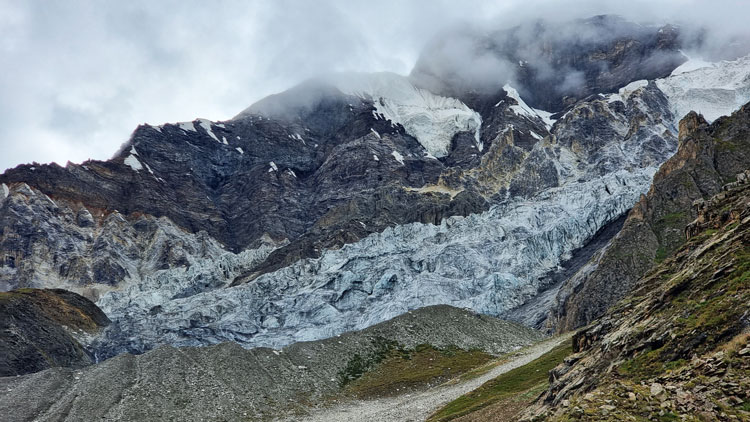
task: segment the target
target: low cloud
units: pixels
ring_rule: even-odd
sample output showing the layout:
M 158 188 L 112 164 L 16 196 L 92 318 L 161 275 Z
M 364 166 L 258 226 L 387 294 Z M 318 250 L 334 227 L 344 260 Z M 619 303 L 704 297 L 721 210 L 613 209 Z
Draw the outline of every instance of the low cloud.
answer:
M 466 24 L 479 32 L 514 26 L 537 18 L 563 20 L 613 12 L 635 21 L 679 24 L 694 43 L 695 54 L 723 56 L 747 52 L 748 32 L 745 21 L 750 12 L 747 2 L 682 0 L 650 1 L 591 1 L 561 2 L 549 0 L 510 0 L 505 2 L 429 0 L 407 2 L 392 0 L 370 1 L 230 1 L 206 2 L 191 0 L 108 2 L 73 0 L 64 2 L 0 0 L 0 91 L 0 171 L 24 162 L 79 162 L 88 158 L 105 159 L 111 156 L 139 123 L 159 124 L 203 117 L 216 120 L 228 119 L 262 97 L 283 90 L 313 75 L 335 71 L 390 71 L 408 75 L 423 48 L 438 32 Z M 445 64 L 466 77 L 464 82 L 479 89 L 499 83 L 509 71 L 509 63 L 467 48 L 466 40 L 458 39 L 446 49 Z M 567 83 L 573 86 L 580 81 L 573 74 Z

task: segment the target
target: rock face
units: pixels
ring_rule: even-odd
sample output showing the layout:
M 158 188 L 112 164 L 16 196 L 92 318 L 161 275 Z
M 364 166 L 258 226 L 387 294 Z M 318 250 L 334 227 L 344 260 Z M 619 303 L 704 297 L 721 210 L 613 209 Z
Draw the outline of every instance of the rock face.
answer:
M 701 204 L 696 220 L 690 225 L 689 238 L 676 252 L 638 281 L 631 296 L 615 305 L 601 318 L 574 336 L 574 354 L 551 372 L 549 389 L 541 395 L 535 406 L 527 411 L 525 420 L 543 421 L 582 420 L 586 421 L 644 419 L 748 420 L 750 414 L 743 405 L 750 397 L 750 315 L 746 306 L 750 299 L 750 206 L 750 186 L 746 177 Z M 745 109 L 730 118 L 723 118 L 703 131 L 713 133 L 716 147 L 730 129 L 746 131 L 750 118 Z M 655 184 L 655 192 L 664 187 Z
M 110 322 L 103 312 L 87 299 L 74 293 L 63 290 L 23 289 L 0 293 L 0 372 L 0 377 L 14 376 L 43 370 L 52 367 L 81 367 L 91 364 L 95 358 L 79 343 L 86 337 L 94 335 L 99 330 Z
M 498 89 L 452 97 L 419 84 L 416 79 L 389 74 L 347 75 L 317 79 L 261 101 L 226 122 L 195 121 L 137 128 L 128 142 L 111 160 L 66 165 L 23 165 L 0 176 L 0 288 L 63 287 L 93 298 L 114 322 L 94 343 L 103 357 L 126 351 L 140 353 L 165 343 L 181 346 L 209 345 L 232 339 L 244 346 L 282 346 L 292 342 L 317 339 L 367 327 L 413 309 L 436 304 L 464 306 L 493 315 L 513 316 L 516 309 L 540 325 L 560 283 L 552 274 L 603 227 L 617 220 L 646 192 L 656 169 L 677 149 L 677 128 L 672 101 L 652 78 L 668 74 L 681 62 L 673 59 L 670 30 L 647 29 L 600 17 L 590 22 L 596 36 L 615 28 L 616 36 L 594 41 L 550 44 L 545 60 L 559 60 L 584 73 L 585 90 L 567 94 L 575 103 L 543 91 L 531 102 L 522 79 L 503 80 Z M 554 114 L 535 107 L 550 103 L 567 105 L 563 113 Z M 519 29 L 504 33 L 508 44 L 520 45 Z M 669 59 L 655 68 L 644 64 L 660 54 Z M 608 62 L 611 72 L 586 73 Z M 529 80 L 542 81 L 538 65 Z
M 703 117 L 692 111 L 680 122 L 679 149 L 657 172 L 650 190 L 631 210 L 622 230 L 606 249 L 593 258 L 584 268 L 566 282 L 560 292 L 548 323 L 558 331 L 567 331 L 586 324 L 604 313 L 607 308 L 628 293 L 636 281 L 652 267 L 673 253 L 685 241 L 684 228 L 697 216 L 693 202 L 707 199 L 719 192 L 724 184 L 734 181 L 737 174 L 750 167 L 750 106 L 746 105 L 730 118 L 720 118 L 710 127 Z
M 529 328 L 447 306 L 438 306 L 418 310 L 358 332 L 353 332 L 322 341 L 295 344 L 280 350 L 262 348 L 246 350 L 231 342 L 204 348 L 176 348 L 164 346 L 139 356 L 125 354 L 81 370 L 57 368 L 22 377 L 0 378 L 0 411 L 7 422 L 32 420 L 47 421 L 64 419 L 70 421 L 111 420 L 171 420 L 192 421 L 215 420 L 237 421 L 258 420 L 264 417 L 277 416 L 281 411 L 304 407 L 305 403 L 318 401 L 340 391 L 339 375 L 354 356 L 367 356 L 385 345 L 395 344 L 408 349 L 421 344 L 429 344 L 439 347 L 455 346 L 464 349 L 479 349 L 495 354 L 511 351 L 540 340 L 542 335 Z

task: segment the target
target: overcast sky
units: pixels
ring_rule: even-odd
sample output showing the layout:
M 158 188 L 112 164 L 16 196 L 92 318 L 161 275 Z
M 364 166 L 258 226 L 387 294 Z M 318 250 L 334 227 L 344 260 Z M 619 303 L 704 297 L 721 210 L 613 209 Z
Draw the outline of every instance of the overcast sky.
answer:
M 138 124 L 188 121 L 200 117 L 216 120 L 227 120 L 261 97 L 277 92 L 318 73 L 334 71 L 391 71 L 407 75 L 415 62 L 422 46 L 438 31 L 463 21 L 498 28 L 536 17 L 561 19 L 616 12 L 634 20 L 668 22 L 680 20 L 695 24 L 704 24 L 721 31 L 742 30 L 750 16 L 747 0 L 677 0 L 623 1 L 477 0 L 378 0 L 156 1 L 0 0 L 0 171 L 26 162 L 80 162 L 88 158 L 109 159 Z

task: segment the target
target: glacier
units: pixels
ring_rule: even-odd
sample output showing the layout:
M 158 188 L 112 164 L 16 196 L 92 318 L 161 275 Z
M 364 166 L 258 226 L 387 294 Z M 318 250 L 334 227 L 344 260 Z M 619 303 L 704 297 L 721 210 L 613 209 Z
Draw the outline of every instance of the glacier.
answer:
M 703 115 L 709 123 L 721 116 L 729 115 L 750 100 L 750 55 L 733 60 L 710 63 L 697 59 L 687 62 L 682 69 L 678 68 L 671 76 L 662 79 L 656 80 L 656 84 L 669 100 L 675 120 L 678 121 L 688 113 L 693 110 Z
M 604 225 L 620 216 L 647 190 L 656 167 L 633 171 L 624 170 L 582 183 L 572 183 L 547 191 L 530 201 L 514 201 L 493 207 L 489 212 L 463 217 L 449 217 L 438 225 L 416 223 L 390 228 L 337 250 L 326 251 L 320 258 L 303 260 L 246 284 L 160 302 L 158 312 L 151 312 L 155 294 L 151 288 L 131 288 L 140 292 L 109 292 L 97 303 L 115 322 L 98 344 L 109 355 L 125 351 L 141 352 L 163 343 L 181 346 L 207 345 L 230 340 L 247 347 L 265 346 L 278 348 L 294 342 L 330 337 L 347 331 L 364 328 L 414 309 L 435 304 L 448 304 L 492 315 L 498 315 L 520 305 L 543 287 L 538 284 L 544 274 L 553 269 L 576 248 L 580 247 Z M 137 333 L 137 338 L 123 338 L 123 333 Z M 161 282 L 179 279 L 166 277 Z
M 278 348 L 294 342 L 324 338 L 366 327 L 420 307 L 437 304 L 448 304 L 492 315 L 503 315 L 547 289 L 545 274 L 556 269 L 576 249 L 583 246 L 602 227 L 620 217 L 647 191 L 656 168 L 676 150 L 676 132 L 666 100 L 653 84 L 640 84 L 613 100 L 610 95 L 579 104 L 554 124 L 553 132 L 558 139 L 539 140 L 528 153 L 530 157 L 543 157 L 553 163 L 559 184 L 530 196 L 510 197 L 492 206 L 488 212 L 444 219 L 439 225 L 415 223 L 387 228 L 341 248 L 323 251 L 319 258 L 304 259 L 240 285 L 223 288 L 220 276 L 206 292 L 194 288 L 189 296 L 161 295 L 158 291 L 190 290 L 191 281 L 178 269 L 164 271 L 157 280 L 104 294 L 98 304 L 114 322 L 95 345 L 104 357 L 127 351 L 138 353 L 164 343 L 180 346 L 205 345 L 234 340 L 244 347 L 266 346 Z M 591 123 L 608 128 L 587 147 L 580 147 Z M 201 271 L 210 275 L 222 272 L 207 259 Z M 529 160 L 519 171 L 535 172 L 536 160 Z M 234 277 L 226 276 L 223 283 L 228 287 Z M 225 258 L 234 263 L 238 258 L 228 254 Z

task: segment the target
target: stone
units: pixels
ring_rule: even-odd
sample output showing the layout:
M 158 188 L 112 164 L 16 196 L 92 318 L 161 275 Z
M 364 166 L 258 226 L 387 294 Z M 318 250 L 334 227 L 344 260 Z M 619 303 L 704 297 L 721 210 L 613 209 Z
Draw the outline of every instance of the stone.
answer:
M 650 387 L 650 392 L 652 396 L 658 396 L 663 394 L 665 390 L 664 391 L 664 387 L 661 384 L 657 383 L 653 383 Z

